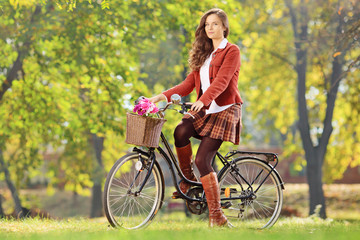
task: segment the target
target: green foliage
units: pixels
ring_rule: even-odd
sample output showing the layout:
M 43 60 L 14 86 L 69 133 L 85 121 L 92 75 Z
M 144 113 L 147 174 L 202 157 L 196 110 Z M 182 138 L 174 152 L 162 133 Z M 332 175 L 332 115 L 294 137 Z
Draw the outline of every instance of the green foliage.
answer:
M 153 29 L 153 33 L 157 32 L 159 21 L 139 27 L 138 20 L 149 22 L 151 9 L 148 5 L 141 8 L 134 8 L 134 2 L 115 1 L 113 6 L 129 10 L 122 12 L 108 8 L 105 12 L 96 1 L 90 4 L 86 1 L 71 1 L 72 8 L 67 12 L 55 7 L 54 3 L 58 4 L 62 1 L 45 1 L 38 5 L 34 2 L 11 1 L 1 5 L 4 11 L 0 16 L 1 33 L 0 44 L 2 53 L 1 64 L 0 85 L 9 82 L 6 73 L 10 71 L 19 53 L 23 51 L 22 72 L 0 100 L 1 108 L 0 131 L 1 147 L 5 153 L 5 157 L 12 172 L 23 172 L 24 174 L 11 174 L 20 188 L 20 182 L 26 185 L 28 179 L 24 175 L 29 177 L 43 163 L 38 151 L 45 151 L 50 144 L 59 156 L 48 163 L 49 171 L 47 175 L 51 180 L 49 186 L 50 191 L 55 183 L 69 190 L 87 194 L 84 189 L 92 186 L 92 178 L 99 174 L 94 170 L 94 153 L 89 143 L 89 134 L 97 134 L 100 138 L 108 135 L 117 136 L 117 144 L 109 144 L 123 151 L 127 148 L 122 145 L 126 110 L 134 98 L 147 93 L 146 85 L 136 80 L 140 77 L 138 50 L 150 45 L 148 28 Z M 114 152 L 112 148 L 105 148 L 105 156 L 107 151 Z M 20 48 L 24 43 L 29 44 L 27 48 Z M 40 9 L 36 18 L 34 9 Z M 112 162 L 116 159 L 103 158 Z M 154 10 L 159 5 L 152 5 Z
M 77 2 L 79 2 L 81 3 L 85 1 L 88 1 L 89 5 L 90 4 L 97 1 L 91 0 L 55 0 L 55 2 L 58 8 L 62 10 L 65 9 L 68 11 L 74 11 L 74 8 L 75 10 L 77 6 Z M 109 9 L 110 7 L 109 1 L 107 0 L 101 0 L 101 8 L 104 9 Z M 43 0 L 43 4 L 44 3 L 48 0 Z

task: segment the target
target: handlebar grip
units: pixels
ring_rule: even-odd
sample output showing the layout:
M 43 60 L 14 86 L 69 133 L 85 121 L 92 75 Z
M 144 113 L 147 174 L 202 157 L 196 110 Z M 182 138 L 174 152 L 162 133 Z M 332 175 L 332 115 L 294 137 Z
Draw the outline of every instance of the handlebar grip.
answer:
M 191 109 L 192 105 L 192 103 L 183 103 L 183 105 L 185 108 L 186 109 Z

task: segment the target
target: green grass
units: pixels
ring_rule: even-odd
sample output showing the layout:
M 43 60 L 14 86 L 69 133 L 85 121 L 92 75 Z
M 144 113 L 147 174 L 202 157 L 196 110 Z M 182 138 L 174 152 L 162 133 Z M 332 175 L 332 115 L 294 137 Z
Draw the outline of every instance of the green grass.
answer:
M 104 239 L 129 239 L 134 240 L 139 239 L 177 239 L 181 240 L 190 239 L 204 239 L 208 240 L 223 239 L 259 239 L 263 240 L 272 239 L 299 239 L 303 240 L 310 239 L 324 239 L 328 240 L 335 239 L 344 239 L 348 240 L 355 239 L 359 239 L 360 233 L 360 220 L 344 221 L 346 220 L 323 220 L 316 217 L 302 218 L 281 218 L 272 228 L 263 230 L 253 229 L 251 225 L 245 224 L 240 228 L 233 229 L 217 228 L 212 229 L 208 228 L 207 221 L 199 218 L 195 218 L 187 219 L 178 214 L 167 215 L 157 216 L 153 222 L 145 229 L 132 231 L 121 229 L 114 229 L 108 226 L 108 222 L 105 218 L 91 219 L 79 219 L 73 218 L 65 220 L 52 220 L 30 219 L 20 221 L 14 220 L 0 220 L 0 239 L 45 239 L 43 240 L 64 239 L 66 240 L 75 239 L 99 240 Z

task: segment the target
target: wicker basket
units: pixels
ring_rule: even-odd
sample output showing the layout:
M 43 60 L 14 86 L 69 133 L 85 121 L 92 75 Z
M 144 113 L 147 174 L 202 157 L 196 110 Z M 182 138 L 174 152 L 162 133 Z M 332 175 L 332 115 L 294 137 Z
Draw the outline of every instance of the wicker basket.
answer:
M 153 147 L 159 147 L 159 140 L 161 132 L 162 127 L 166 120 L 162 118 L 158 118 L 146 117 L 131 113 L 127 113 L 126 141 L 126 143 L 140 146 Z

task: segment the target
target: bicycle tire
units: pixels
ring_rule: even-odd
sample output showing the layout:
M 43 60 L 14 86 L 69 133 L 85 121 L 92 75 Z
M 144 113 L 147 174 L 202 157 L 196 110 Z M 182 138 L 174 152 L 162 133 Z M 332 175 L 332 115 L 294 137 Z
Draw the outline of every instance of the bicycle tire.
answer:
M 219 183 L 221 191 L 221 198 L 226 198 L 231 194 L 230 198 L 240 196 L 241 194 L 245 195 L 249 193 L 249 184 L 246 183 L 244 178 L 250 184 L 254 193 L 262 181 L 262 180 L 266 178 L 265 182 L 254 195 L 255 195 L 255 199 L 241 199 L 227 200 L 222 202 L 223 212 L 234 226 L 243 226 L 247 221 L 252 229 L 254 227 L 259 229 L 272 227 L 279 218 L 283 202 L 282 182 L 273 170 L 269 175 L 271 170 L 270 166 L 261 160 L 249 158 L 237 158 L 231 165 L 237 169 L 244 179 L 242 179 L 230 166 L 227 166 L 219 177 Z M 228 188 L 226 194 L 225 192 L 226 188 Z
M 116 162 L 108 174 L 107 177 L 104 188 L 104 208 L 105 214 L 112 227 L 120 227 L 128 229 L 138 229 L 147 226 L 154 217 L 160 208 L 164 195 L 164 181 L 160 167 L 156 161 L 153 166 L 152 171 L 141 193 L 137 196 L 133 195 L 140 186 L 148 171 L 145 167 L 140 172 L 136 169 L 135 165 L 139 160 L 139 153 L 130 153 L 125 155 Z M 142 159 L 149 159 L 149 156 L 143 154 Z M 135 177 L 138 172 L 140 173 L 136 181 L 134 181 Z M 129 191 L 131 184 L 134 183 L 130 192 Z

